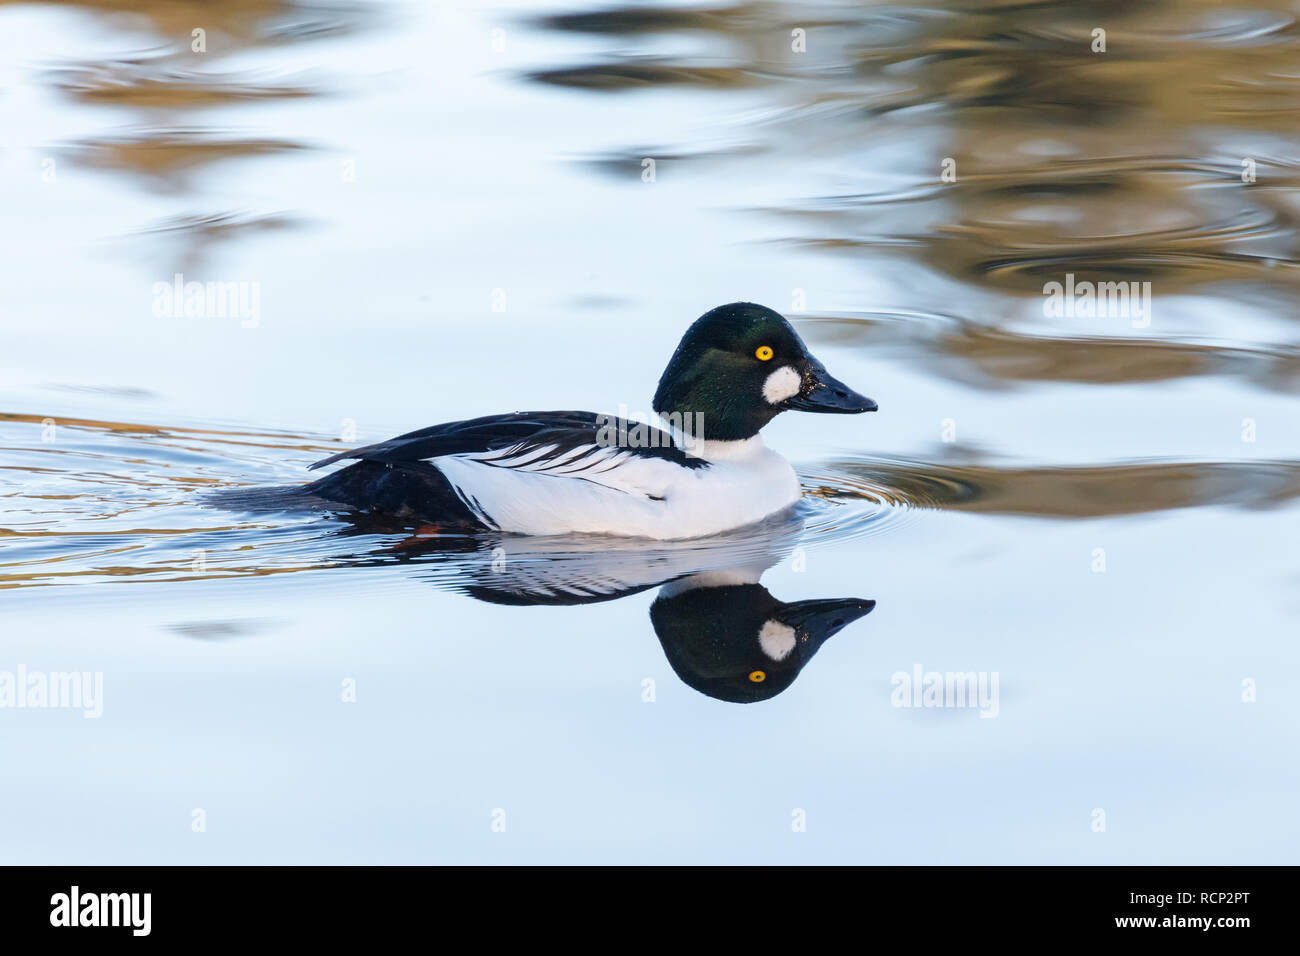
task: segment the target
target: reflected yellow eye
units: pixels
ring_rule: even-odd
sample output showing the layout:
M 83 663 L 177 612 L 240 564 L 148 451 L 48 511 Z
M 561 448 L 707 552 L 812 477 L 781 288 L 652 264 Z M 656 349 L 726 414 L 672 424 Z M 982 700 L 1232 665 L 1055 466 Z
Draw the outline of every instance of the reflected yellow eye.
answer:
M 760 683 L 764 681 L 766 677 L 766 673 L 760 670 L 755 670 L 748 675 L 749 681 L 756 683 Z
M 758 348 L 755 353 L 757 358 L 762 361 L 767 361 L 771 359 L 774 353 L 772 348 L 766 345 Z

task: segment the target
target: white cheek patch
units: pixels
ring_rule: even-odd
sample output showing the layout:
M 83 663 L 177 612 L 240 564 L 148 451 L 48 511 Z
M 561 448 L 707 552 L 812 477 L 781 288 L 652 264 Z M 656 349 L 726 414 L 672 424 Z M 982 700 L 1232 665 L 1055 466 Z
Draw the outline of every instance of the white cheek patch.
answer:
M 759 636 L 759 643 L 765 655 L 771 659 L 778 662 L 784 660 L 794 648 L 796 643 L 796 632 L 792 627 L 774 620 L 767 620 L 760 631 Z
M 763 386 L 763 396 L 769 404 L 777 404 L 799 393 L 801 386 L 801 376 L 793 367 L 787 365 L 773 371 L 766 379 Z

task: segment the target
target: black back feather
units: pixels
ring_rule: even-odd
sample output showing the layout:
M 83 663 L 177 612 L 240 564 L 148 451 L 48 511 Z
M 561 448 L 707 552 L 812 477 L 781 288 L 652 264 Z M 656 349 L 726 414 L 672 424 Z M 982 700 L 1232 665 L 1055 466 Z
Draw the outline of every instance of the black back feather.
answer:
M 643 457 L 661 458 L 689 468 L 707 467 L 707 461 L 689 455 L 676 445 L 668 432 L 639 423 L 584 411 L 548 411 L 544 412 L 518 412 L 441 424 L 415 431 L 381 442 L 332 455 L 309 466 L 312 470 L 341 460 L 354 459 L 391 464 L 409 463 L 442 456 L 470 454 L 518 448 L 518 454 L 548 446 L 555 447 L 546 457 L 555 462 L 597 443 L 602 429 L 615 428 L 621 436 L 639 428 L 637 435 L 649 442 L 644 445 L 619 444 L 619 449 Z

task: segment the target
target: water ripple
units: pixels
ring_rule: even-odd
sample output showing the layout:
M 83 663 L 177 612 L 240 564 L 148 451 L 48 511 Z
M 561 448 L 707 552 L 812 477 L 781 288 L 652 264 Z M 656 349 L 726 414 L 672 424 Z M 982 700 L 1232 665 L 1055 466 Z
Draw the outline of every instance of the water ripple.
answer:
M 191 581 L 352 568 L 419 568 L 421 576 L 442 586 L 464 589 L 475 585 L 500 554 L 508 554 L 513 573 L 554 581 L 563 579 L 641 581 L 645 587 L 684 574 L 780 560 L 797 548 L 814 548 L 898 533 L 926 512 L 955 511 L 1054 518 L 1087 518 L 1202 506 L 1275 507 L 1300 496 L 1300 462 L 1134 462 L 1082 467 L 1037 467 L 862 457 L 843 457 L 801 469 L 805 498 L 795 512 L 726 534 L 686 541 L 660 542 L 592 536 L 537 538 L 496 535 L 429 535 L 352 523 L 314 512 L 247 515 L 202 506 L 206 490 L 282 482 L 332 443 L 309 435 L 210 427 L 166 427 L 85 420 L 61 425 L 73 437 L 50 446 L 3 441 L 7 465 L 0 473 L 0 588 L 135 581 Z M 31 416 L 0 415 L 0 423 L 40 427 Z

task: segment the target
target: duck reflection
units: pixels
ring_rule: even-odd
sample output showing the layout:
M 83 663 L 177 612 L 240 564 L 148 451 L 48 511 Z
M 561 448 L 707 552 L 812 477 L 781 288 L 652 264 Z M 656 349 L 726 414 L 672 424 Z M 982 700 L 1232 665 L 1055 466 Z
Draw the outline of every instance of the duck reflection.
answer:
M 415 561 L 433 584 L 464 593 L 484 602 L 516 606 L 572 606 L 610 601 L 661 587 L 650 608 L 650 621 L 672 669 L 685 684 L 709 697 L 737 704 L 766 700 L 786 690 L 828 639 L 875 608 L 875 601 L 858 598 L 810 599 L 784 603 L 759 583 L 763 573 L 794 551 L 803 522 L 788 516 L 730 535 L 698 541 L 665 544 L 592 538 L 454 537 L 408 538 L 386 549 L 386 560 Z M 448 559 L 425 564 L 422 558 L 433 553 Z
M 710 697 L 736 703 L 750 703 L 774 697 L 789 687 L 826 640 L 874 608 L 875 601 L 855 598 L 806 600 L 787 603 L 779 600 L 758 582 L 731 581 L 729 575 L 699 574 L 664 585 L 650 609 L 650 619 L 672 669 L 685 684 Z

